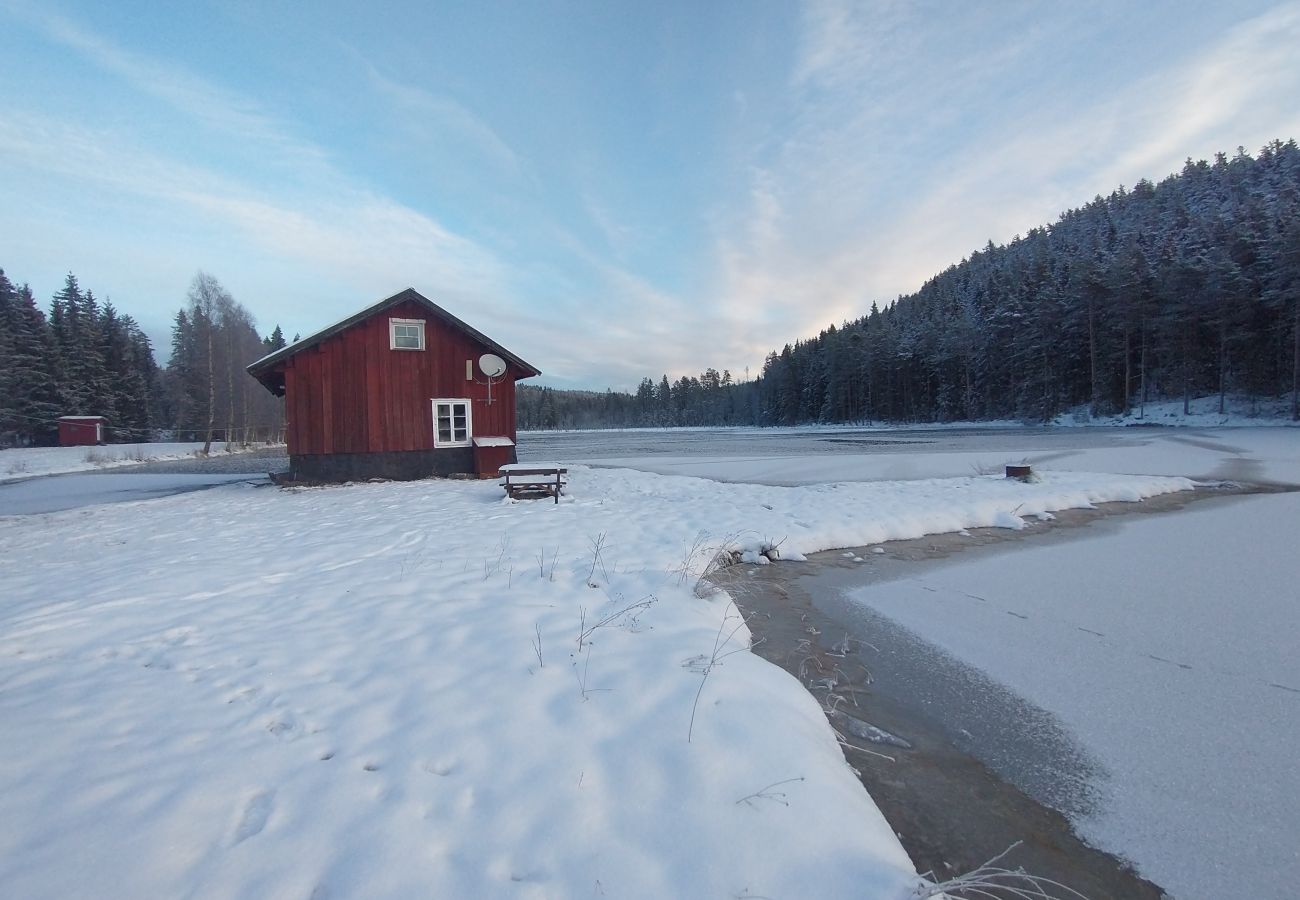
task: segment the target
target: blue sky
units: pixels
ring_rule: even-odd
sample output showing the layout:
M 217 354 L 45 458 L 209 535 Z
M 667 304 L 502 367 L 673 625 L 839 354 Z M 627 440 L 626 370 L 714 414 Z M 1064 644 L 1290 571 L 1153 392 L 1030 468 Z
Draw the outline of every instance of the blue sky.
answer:
M 641 376 L 696 374 L 708 366 L 757 375 L 766 352 L 908 292 L 989 240 L 1001 243 L 1119 185 L 1175 172 L 1184 160 L 1300 136 L 1300 3 L 1251 2 L 497 3 L 289 3 L 285 2 L 96 3 L 0 1 L 0 266 L 47 302 L 68 271 L 143 323 L 165 363 L 169 323 L 197 269 L 213 273 L 260 323 L 305 334 L 411 285 L 543 369 L 552 386 L 633 388 Z

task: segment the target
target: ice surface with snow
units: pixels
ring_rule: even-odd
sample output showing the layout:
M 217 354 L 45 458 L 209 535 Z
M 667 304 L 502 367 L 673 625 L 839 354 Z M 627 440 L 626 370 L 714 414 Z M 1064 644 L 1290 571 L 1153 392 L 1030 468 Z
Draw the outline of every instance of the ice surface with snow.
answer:
M 1300 723 L 1300 557 L 1297 552 L 1300 494 L 1282 494 L 1200 504 L 1180 514 L 1093 527 L 1067 543 L 1028 547 L 973 560 L 956 557 L 913 577 L 860 589 L 853 596 L 1055 714 L 1108 771 L 1098 811 L 1077 825 L 1088 842 L 1132 859 L 1140 872 L 1182 900 L 1292 897 L 1300 876 L 1300 769 L 1296 765 Z
M 140 501 L 237 482 L 269 482 L 265 476 L 214 473 L 206 474 L 171 473 L 167 474 L 123 474 L 119 471 L 114 473 L 81 473 L 64 477 L 45 477 L 0 484 L 0 516 L 38 514 L 107 503 Z

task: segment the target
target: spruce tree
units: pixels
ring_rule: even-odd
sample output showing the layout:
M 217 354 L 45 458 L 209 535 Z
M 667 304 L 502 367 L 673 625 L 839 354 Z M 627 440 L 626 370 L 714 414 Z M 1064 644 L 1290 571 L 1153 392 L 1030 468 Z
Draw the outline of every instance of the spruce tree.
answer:
M 287 346 L 283 333 L 279 325 L 277 324 L 270 335 L 263 340 L 265 350 L 267 354 L 273 353 Z
M 49 325 L 27 285 L 16 289 L 0 269 L 0 440 L 6 435 L 21 443 L 51 444 L 57 439 L 57 417 L 62 414 L 58 390 L 54 345 Z

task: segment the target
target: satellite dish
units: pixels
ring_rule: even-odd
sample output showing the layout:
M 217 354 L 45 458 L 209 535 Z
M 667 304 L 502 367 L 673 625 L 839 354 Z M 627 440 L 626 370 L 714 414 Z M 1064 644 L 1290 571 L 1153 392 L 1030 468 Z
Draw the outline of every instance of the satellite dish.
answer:
M 479 368 L 489 379 L 498 377 L 502 375 L 506 372 L 507 366 L 504 360 L 500 357 L 492 353 L 488 353 L 481 356 L 478 361 Z

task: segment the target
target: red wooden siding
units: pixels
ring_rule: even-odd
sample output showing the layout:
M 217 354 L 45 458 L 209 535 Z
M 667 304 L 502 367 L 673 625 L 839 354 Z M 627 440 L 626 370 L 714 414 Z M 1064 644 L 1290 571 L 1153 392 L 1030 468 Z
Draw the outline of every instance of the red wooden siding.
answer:
M 473 360 L 476 379 L 483 380 L 476 361 L 487 349 L 459 330 L 453 330 L 415 301 L 395 305 L 285 360 L 288 450 L 293 455 L 433 450 L 432 398 L 469 398 L 472 402 L 472 433 L 516 437 L 514 380 L 525 374 L 509 363 L 506 375 L 492 387 L 493 404 L 487 405 L 487 385 L 465 379 L 466 360 Z M 389 347 L 389 318 L 419 319 L 425 322 L 425 350 L 394 350 Z

